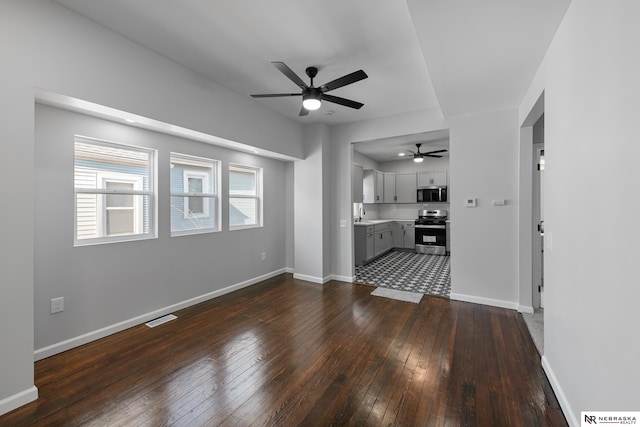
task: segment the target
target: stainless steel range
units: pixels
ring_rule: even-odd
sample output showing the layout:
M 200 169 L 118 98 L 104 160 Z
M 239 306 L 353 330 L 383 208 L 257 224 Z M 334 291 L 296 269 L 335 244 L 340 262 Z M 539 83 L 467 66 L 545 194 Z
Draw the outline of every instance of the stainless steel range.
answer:
M 448 214 L 448 210 L 418 210 L 418 218 L 415 222 L 415 249 L 417 253 L 431 254 L 436 255 L 446 255 L 446 222 Z

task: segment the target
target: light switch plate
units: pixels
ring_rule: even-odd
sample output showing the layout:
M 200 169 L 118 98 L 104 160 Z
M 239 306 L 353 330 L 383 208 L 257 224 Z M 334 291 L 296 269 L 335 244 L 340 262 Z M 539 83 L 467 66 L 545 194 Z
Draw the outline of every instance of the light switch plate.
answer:
M 494 205 L 492 206 L 505 206 L 506 202 L 505 199 L 495 199 L 497 200 L 493 200 L 492 204 Z
M 469 198 L 465 199 L 465 207 L 476 207 L 476 199 L 474 198 Z
M 345 228 L 347 223 L 347 221 L 345 220 L 340 220 L 340 226 L 341 228 Z

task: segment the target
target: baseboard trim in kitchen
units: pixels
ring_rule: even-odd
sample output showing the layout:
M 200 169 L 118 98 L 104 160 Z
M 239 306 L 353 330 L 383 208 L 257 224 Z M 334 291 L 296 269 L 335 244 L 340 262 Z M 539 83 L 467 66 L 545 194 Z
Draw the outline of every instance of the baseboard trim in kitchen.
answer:
M 519 306 L 516 302 L 507 301 L 488 298 L 456 293 L 450 293 L 450 299 L 460 301 L 480 304 L 502 308 L 517 310 Z

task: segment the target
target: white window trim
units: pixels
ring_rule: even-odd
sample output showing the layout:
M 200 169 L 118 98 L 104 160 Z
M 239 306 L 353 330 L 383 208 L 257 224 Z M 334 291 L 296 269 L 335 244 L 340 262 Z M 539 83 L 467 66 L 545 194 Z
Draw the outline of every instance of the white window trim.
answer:
M 229 222 L 229 231 L 257 228 L 263 227 L 263 190 L 262 192 L 263 184 L 263 169 L 259 167 L 230 163 L 229 166 L 228 175 L 230 175 L 233 170 L 245 171 L 250 170 L 255 172 L 256 180 L 256 190 L 255 195 L 237 194 L 233 194 L 229 188 L 229 207 L 231 198 L 239 198 L 252 199 L 256 201 L 256 221 L 254 224 L 240 225 L 236 225 L 232 226 Z
M 74 247 L 90 246 L 92 245 L 156 239 L 158 234 L 157 229 L 157 199 L 155 195 L 157 194 L 157 182 L 156 178 L 157 164 L 157 150 L 150 148 L 137 146 L 99 139 L 81 135 L 75 135 L 74 142 L 81 142 L 112 147 L 122 147 L 135 151 L 147 153 L 148 157 L 148 183 L 149 191 L 135 191 L 117 190 L 78 188 L 74 188 Z M 78 239 L 77 232 L 77 194 L 126 194 L 148 196 L 149 216 L 149 233 L 143 234 L 120 235 L 81 239 Z M 101 217 L 96 219 L 101 222 Z
M 220 196 L 220 184 L 221 162 L 214 159 L 194 156 L 175 152 L 171 152 L 170 157 L 171 167 L 173 167 L 173 162 L 187 166 L 192 165 L 211 168 L 211 177 L 210 181 L 205 180 L 206 184 L 203 188 L 206 192 L 199 193 L 193 192 L 189 192 L 187 176 L 206 177 L 206 174 L 198 171 L 185 169 L 183 172 L 183 188 L 184 192 L 170 192 L 170 198 L 175 197 L 183 197 L 183 215 L 184 219 L 196 219 L 208 217 L 213 211 L 213 226 L 208 228 L 199 228 L 188 230 L 170 231 L 172 237 L 199 234 L 211 233 L 221 231 L 220 223 L 221 221 L 221 212 L 219 200 Z M 212 198 L 211 211 L 209 211 L 209 207 L 205 205 L 205 210 L 206 214 L 189 215 L 188 202 L 187 197 L 193 197 Z

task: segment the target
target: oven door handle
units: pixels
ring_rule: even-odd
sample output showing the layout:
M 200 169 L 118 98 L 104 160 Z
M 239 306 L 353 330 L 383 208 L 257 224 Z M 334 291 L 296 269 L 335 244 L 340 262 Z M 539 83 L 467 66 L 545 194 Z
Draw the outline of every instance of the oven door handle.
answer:
M 446 226 L 444 225 L 415 225 L 415 228 L 434 229 L 446 229 Z

